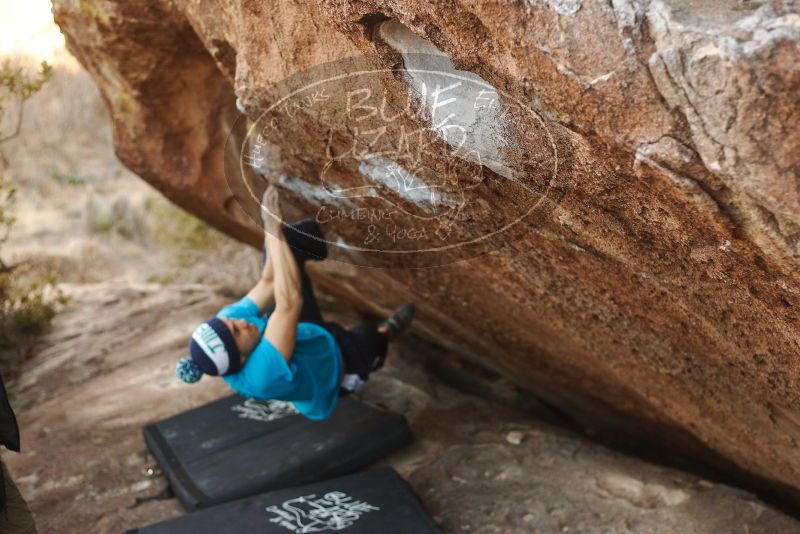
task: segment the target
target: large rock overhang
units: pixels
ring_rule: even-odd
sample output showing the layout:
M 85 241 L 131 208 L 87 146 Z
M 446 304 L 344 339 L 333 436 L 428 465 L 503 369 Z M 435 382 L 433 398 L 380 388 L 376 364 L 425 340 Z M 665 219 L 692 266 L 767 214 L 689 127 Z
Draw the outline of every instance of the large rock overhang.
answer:
M 246 168 L 241 180 L 231 180 L 231 150 L 248 130 L 240 111 L 255 125 L 273 105 L 284 82 L 354 57 L 390 74 L 374 77 L 374 89 L 400 102 L 418 93 L 431 61 L 439 71 L 463 73 L 501 94 L 513 127 L 490 115 L 478 118 L 470 147 L 481 159 L 454 157 L 450 142 L 428 112 L 406 118 L 426 135 L 425 169 L 481 178 L 457 189 L 466 208 L 452 219 L 448 239 L 492 235 L 475 246 L 430 254 L 384 254 L 341 247 L 340 260 L 384 269 L 339 269 L 332 285 L 377 310 L 410 299 L 420 304 L 420 332 L 504 375 L 583 424 L 627 433 L 632 439 L 675 440 L 675 447 L 732 465 L 791 488 L 800 487 L 800 412 L 797 355 L 800 348 L 798 262 L 800 227 L 800 62 L 798 13 L 776 4 L 695 9 L 676 1 L 624 2 L 577 1 L 509 3 L 364 1 L 264 2 L 55 0 L 54 13 L 70 49 L 95 78 L 112 116 L 117 154 L 124 163 L 177 204 L 238 239 L 259 246 L 262 234 L 251 218 L 258 206 L 248 187 L 264 187 L 258 173 L 279 175 L 288 199 L 310 215 L 320 213 L 320 178 L 325 165 L 342 153 L 347 140 L 305 111 L 264 137 L 269 165 Z M 372 157 L 337 165 L 333 182 L 344 187 L 370 183 L 402 210 L 393 222 L 408 225 L 425 213 L 426 200 L 391 189 L 386 161 Z M 339 244 L 354 245 L 367 229 L 345 217 L 330 217 L 322 226 Z M 344 198 L 344 208 L 376 208 L 375 197 Z M 391 250 L 396 235 L 383 234 L 376 249 Z M 337 117 L 342 131 L 352 130 L 352 117 Z

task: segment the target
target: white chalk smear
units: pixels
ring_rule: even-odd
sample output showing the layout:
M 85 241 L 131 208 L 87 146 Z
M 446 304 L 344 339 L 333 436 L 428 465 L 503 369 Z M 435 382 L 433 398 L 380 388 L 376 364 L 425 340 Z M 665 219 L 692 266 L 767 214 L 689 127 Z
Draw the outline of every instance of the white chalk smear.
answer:
M 455 149 L 452 155 L 484 166 L 509 179 L 516 179 L 515 171 L 504 161 L 505 148 L 510 145 L 502 117 L 502 103 L 496 90 L 484 80 L 472 72 L 457 70 L 447 56 L 428 41 L 416 35 L 408 28 L 395 19 L 381 24 L 379 31 L 383 40 L 402 55 L 406 71 L 406 78 L 419 103 L 424 106 L 429 116 L 431 128 L 449 145 Z
M 319 205 L 345 207 L 352 208 L 356 207 L 354 203 L 345 197 L 338 195 L 336 191 L 332 191 L 319 184 L 312 184 L 302 179 L 283 174 L 277 176 L 278 186 L 291 191 Z
M 406 169 L 401 165 L 385 157 L 375 154 L 369 154 L 362 157 L 359 166 L 359 172 L 373 182 L 382 185 L 401 197 L 421 207 L 429 212 L 435 211 L 441 204 L 451 204 L 452 200 L 439 190 L 437 186 L 427 184 L 417 176 Z

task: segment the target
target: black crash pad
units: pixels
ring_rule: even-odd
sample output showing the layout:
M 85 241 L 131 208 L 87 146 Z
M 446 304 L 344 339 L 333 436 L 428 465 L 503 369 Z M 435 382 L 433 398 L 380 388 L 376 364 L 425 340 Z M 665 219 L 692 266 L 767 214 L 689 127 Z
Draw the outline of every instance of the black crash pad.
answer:
M 428 515 L 413 492 L 401 477 L 392 468 L 381 468 L 296 488 L 280 490 L 220 505 L 184 516 L 131 531 L 126 534 L 278 534 L 343 531 L 349 534 L 441 534 L 440 530 Z
M 147 446 L 166 475 L 174 492 L 187 510 L 194 510 L 270 491 L 335 477 L 355 472 L 410 442 L 411 434 L 404 417 L 366 404 L 349 397 L 340 398 L 332 417 L 323 421 L 311 421 L 296 412 L 291 404 L 279 401 L 262 402 L 233 395 L 145 427 L 143 433 Z

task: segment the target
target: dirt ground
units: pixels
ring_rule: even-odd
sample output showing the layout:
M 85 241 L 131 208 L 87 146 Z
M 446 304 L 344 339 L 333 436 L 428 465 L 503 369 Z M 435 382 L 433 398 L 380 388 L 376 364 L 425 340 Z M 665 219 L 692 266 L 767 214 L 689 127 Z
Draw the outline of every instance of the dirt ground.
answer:
M 408 480 L 436 521 L 448 532 L 501 533 L 607 532 L 612 533 L 780 533 L 800 532 L 800 524 L 743 491 L 633 459 L 535 420 L 523 413 L 446 386 L 428 371 L 428 359 L 453 357 L 410 334 L 392 347 L 386 368 L 373 375 L 361 398 L 406 415 L 415 437 L 412 445 L 384 460 Z M 201 285 L 110 283 L 65 285 L 71 300 L 34 357 L 26 362 L 18 379 L 10 387 L 22 430 L 23 454 L 3 454 L 10 471 L 33 509 L 41 533 L 117 533 L 184 513 L 176 499 L 136 501 L 161 494 L 166 480 L 146 473 L 154 465 L 147 455 L 140 428 L 149 423 L 231 393 L 221 380 L 207 378 L 191 386 L 174 379 L 174 367 L 195 324 L 234 298 L 231 294 Z M 353 324 L 359 317 L 336 301 L 323 298 L 324 314 L 344 324 Z

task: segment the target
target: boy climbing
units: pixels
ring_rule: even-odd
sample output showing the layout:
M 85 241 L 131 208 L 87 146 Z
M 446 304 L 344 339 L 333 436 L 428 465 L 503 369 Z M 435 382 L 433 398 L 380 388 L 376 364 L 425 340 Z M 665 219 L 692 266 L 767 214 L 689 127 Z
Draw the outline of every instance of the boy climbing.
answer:
M 181 358 L 176 368 L 177 377 L 188 383 L 196 382 L 205 374 L 222 377 L 230 387 L 242 395 L 262 400 L 277 399 L 291 402 L 300 413 L 313 420 L 321 420 L 330 416 L 340 395 L 359 390 L 370 373 L 383 365 L 389 341 L 408 328 L 413 318 L 414 308 L 412 304 L 403 305 L 378 326 L 363 324 L 348 330 L 333 322 L 324 322 L 304 265 L 307 260 L 324 260 L 327 255 L 327 246 L 319 226 L 314 220 L 304 220 L 292 225 L 284 225 L 278 190 L 271 184 L 263 195 L 261 212 L 265 236 L 265 260 L 260 281 L 241 300 L 224 308 L 194 331 L 189 346 L 190 357 Z

